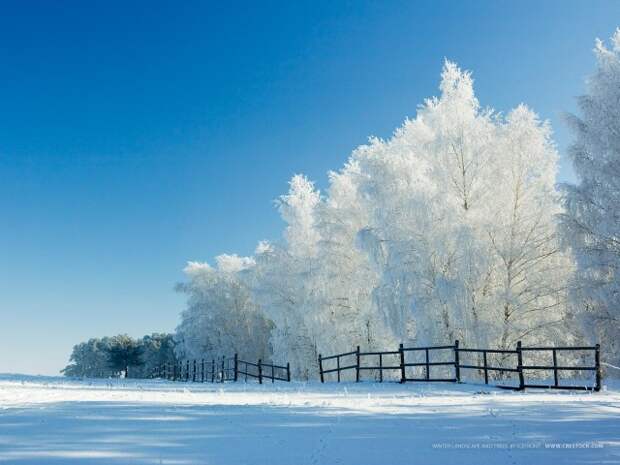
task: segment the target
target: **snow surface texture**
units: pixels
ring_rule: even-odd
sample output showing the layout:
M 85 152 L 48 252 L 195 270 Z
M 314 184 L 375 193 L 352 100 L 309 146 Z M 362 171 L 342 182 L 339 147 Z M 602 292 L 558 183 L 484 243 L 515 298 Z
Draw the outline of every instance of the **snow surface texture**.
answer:
M 73 381 L 67 379 L 2 375 L 0 379 L 0 464 L 235 464 L 449 464 L 551 464 L 620 463 L 620 385 L 607 386 L 601 393 L 582 393 L 531 391 L 525 393 L 496 390 L 487 386 L 440 384 L 305 383 L 205 385 L 152 381 L 95 380 Z

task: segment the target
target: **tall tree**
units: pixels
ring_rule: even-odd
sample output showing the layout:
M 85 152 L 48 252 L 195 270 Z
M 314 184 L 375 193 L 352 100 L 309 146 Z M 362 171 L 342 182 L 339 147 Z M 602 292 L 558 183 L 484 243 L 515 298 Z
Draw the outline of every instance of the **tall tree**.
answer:
M 214 358 L 235 353 L 245 359 L 268 359 L 272 356 L 269 344 L 271 323 L 259 310 L 244 277 L 247 273 L 251 273 L 255 263 L 254 259 L 232 255 L 221 255 L 216 258 L 216 269 L 205 263 L 190 262 L 185 270 L 188 280 L 177 288 L 188 296 L 188 307 L 182 314 L 175 338 L 177 344 L 175 350 L 178 358 Z
M 620 363 L 620 106 L 620 28 L 613 35 L 611 48 L 607 48 L 599 39 L 595 44 L 596 70 L 587 82 L 587 93 L 578 99 L 580 116 L 570 116 L 568 120 L 575 136 L 575 140 L 569 151 L 578 182 L 564 185 L 566 213 L 562 217 L 567 244 L 571 247 L 577 261 L 577 277 L 574 288 L 574 295 L 577 305 L 582 306 L 585 325 L 593 339 L 600 341 L 604 346 L 604 351 L 615 364 Z

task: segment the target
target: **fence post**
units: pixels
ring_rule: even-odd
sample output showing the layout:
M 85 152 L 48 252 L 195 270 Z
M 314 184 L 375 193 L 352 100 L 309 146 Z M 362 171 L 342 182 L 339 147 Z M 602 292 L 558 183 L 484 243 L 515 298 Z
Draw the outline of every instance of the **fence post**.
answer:
M 189 380 L 189 367 L 190 365 L 189 358 L 186 362 L 186 372 L 185 381 L 188 382 Z
M 484 372 L 485 384 L 488 385 L 488 377 L 487 358 L 487 353 L 485 349 L 483 352 L 483 360 Z
M 402 342 L 399 346 L 400 364 L 401 378 L 400 382 L 405 384 L 406 378 L 405 369 L 404 348 Z
M 291 363 L 287 362 L 287 368 L 286 366 L 287 376 L 287 382 L 290 382 L 291 378 L 290 377 L 290 364 Z
M 553 349 L 552 354 L 553 359 L 554 375 L 554 386 L 557 387 L 558 385 L 558 379 L 557 360 L 557 350 L 555 349 Z
M 225 379 L 225 357 L 223 354 L 222 358 L 221 367 L 221 382 L 224 383 Z
M 340 356 L 338 356 L 336 357 L 337 363 L 337 381 L 339 384 L 341 380 L 340 369 Z
M 201 359 L 201 383 L 204 383 L 205 381 L 205 373 L 204 371 L 205 367 L 205 363 L 204 359 L 205 358 Z
M 173 366 L 173 368 L 172 381 L 176 381 L 177 373 L 177 363 L 175 362 Z
M 260 358 L 258 361 L 258 370 L 259 384 L 262 384 L 262 361 Z
M 271 370 L 271 378 L 273 384 L 275 381 L 274 364 L 272 359 Z
M 356 351 L 356 382 L 359 382 L 360 376 L 360 346 L 357 346 Z
M 601 374 L 600 353 L 600 344 L 596 344 L 595 347 L 595 358 L 596 378 L 596 382 L 594 390 L 597 392 L 600 391 L 601 387 Z
M 238 355 L 236 352 L 234 355 L 234 381 L 237 382 L 238 378 Z
M 382 375 L 383 370 L 382 355 L 380 352 L 379 357 L 379 370 L 380 382 L 383 382 L 383 373 Z
M 320 373 L 320 379 L 321 383 L 324 383 L 324 376 L 322 362 L 322 356 L 320 353 L 318 356 L 319 369 Z
M 429 349 L 427 348 L 425 348 L 425 377 L 427 381 L 430 379 L 429 360 Z
M 197 362 L 195 358 L 193 361 L 193 367 L 192 382 L 196 382 L 196 376 Z
M 454 350 L 455 370 L 455 374 L 456 382 L 460 384 L 460 370 L 459 349 L 459 340 L 455 340 Z
M 211 383 L 214 383 L 215 381 L 215 360 L 216 359 L 212 358 L 212 362 L 211 379 Z
M 516 347 L 517 353 L 518 363 L 517 368 L 519 376 L 519 390 L 524 390 L 525 388 L 524 378 L 523 371 L 522 347 L 522 345 L 521 341 L 517 341 L 517 349 Z

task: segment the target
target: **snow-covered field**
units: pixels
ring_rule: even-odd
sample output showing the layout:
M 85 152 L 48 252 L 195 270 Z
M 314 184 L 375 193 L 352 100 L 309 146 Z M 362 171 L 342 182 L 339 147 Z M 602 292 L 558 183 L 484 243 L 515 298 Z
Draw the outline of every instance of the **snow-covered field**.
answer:
M 616 384 L 599 393 L 539 392 L 508 392 L 482 386 L 439 384 L 327 384 L 307 383 L 202 385 L 154 381 L 72 381 L 60 378 L 13 376 L 0 376 L 0 463 L 31 464 L 283 464 L 477 464 L 579 464 L 620 463 L 620 391 Z

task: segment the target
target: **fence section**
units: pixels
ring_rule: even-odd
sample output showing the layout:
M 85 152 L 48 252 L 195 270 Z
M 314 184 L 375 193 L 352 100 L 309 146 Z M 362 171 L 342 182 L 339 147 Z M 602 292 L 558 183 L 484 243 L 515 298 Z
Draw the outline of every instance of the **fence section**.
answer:
M 456 358 L 449 360 L 445 357 L 456 357 L 455 349 L 457 344 L 453 345 L 405 348 L 400 343 L 399 350 L 401 357 L 401 382 L 406 382 L 411 381 L 416 382 L 420 381 L 425 382 L 456 382 L 457 378 L 453 370 L 456 365 Z M 450 374 L 446 374 L 444 369 L 443 377 L 442 375 L 431 376 L 431 367 L 449 368 Z M 424 360 L 419 362 L 408 362 L 405 360 L 407 354 L 415 355 L 424 354 Z M 423 368 L 423 376 L 416 370 L 413 377 L 408 376 L 407 367 L 419 368 Z M 442 360 L 431 359 L 431 354 L 442 358 Z
M 231 381 L 237 382 L 242 377 L 246 382 L 250 379 L 257 379 L 261 385 L 264 379 L 290 382 L 290 363 L 285 366 L 268 363 L 264 363 L 260 360 L 256 363 L 239 359 L 237 353 L 232 357 L 224 357 L 208 360 L 182 360 L 173 364 L 165 363 L 156 370 L 153 377 L 176 381 L 211 383 Z
M 580 390 L 600 390 L 601 382 L 600 345 L 598 344 L 592 347 L 523 347 L 521 350 L 527 355 L 534 353 L 544 353 L 551 354 L 551 365 L 521 365 L 522 371 L 526 372 L 534 370 L 553 373 L 553 384 L 536 384 L 525 382 L 523 386 L 526 388 L 546 388 L 557 389 Z M 595 379 L 594 386 L 560 384 L 560 372 L 593 372 Z M 568 352 L 574 352 L 576 351 L 581 352 L 585 354 L 590 353 L 592 365 L 565 365 L 558 361 L 559 355 Z
M 324 374 L 337 373 L 337 382 L 341 382 L 341 372 L 349 370 L 355 370 L 356 374 L 356 381 L 359 381 L 360 353 L 360 348 L 358 345 L 356 351 L 324 357 L 319 353 L 318 359 L 320 371 L 320 376 L 321 382 L 324 382 Z M 323 369 L 323 361 L 335 360 L 337 366 L 329 369 Z M 351 365 L 350 357 L 355 356 L 356 364 Z M 347 359 L 343 367 L 343 362 L 340 360 L 344 358 Z
M 337 383 L 341 381 L 341 372 L 355 371 L 355 382 L 360 382 L 360 373 L 366 371 L 378 373 L 379 382 L 383 382 L 386 377 L 384 373 L 393 374 L 399 371 L 399 382 L 462 382 L 462 372 L 472 371 L 484 379 L 484 384 L 489 385 L 491 381 L 494 386 L 505 389 L 521 390 L 528 388 L 566 389 L 600 391 L 601 384 L 600 346 L 586 347 L 523 347 L 521 341 L 517 342 L 515 349 L 494 349 L 462 348 L 457 340 L 453 345 L 418 347 L 405 347 L 401 343 L 397 351 L 383 351 L 361 352 L 359 345 L 355 351 L 332 355 L 325 357 L 319 354 L 318 359 L 320 379 L 323 383 L 327 374 L 335 374 Z M 570 353 L 574 354 L 581 352 L 591 352 L 593 360 L 591 365 L 561 364 L 558 360 L 558 353 Z M 560 383 L 559 372 L 593 372 L 594 379 L 582 385 L 573 384 L 569 385 Z M 544 352 L 552 354 L 551 365 L 531 364 L 523 364 L 524 353 L 536 355 L 533 359 L 539 359 Z M 553 383 L 542 384 L 534 382 L 542 377 L 541 372 L 553 372 Z M 400 359 L 397 364 L 386 362 L 391 357 Z M 363 363 L 370 358 L 372 364 Z
M 498 373 L 500 376 L 495 377 L 500 383 L 495 383 L 494 386 L 505 389 L 512 389 L 517 390 L 522 389 L 523 382 L 521 378 L 522 372 L 519 366 L 521 362 L 520 342 L 518 342 L 516 350 L 490 349 L 480 349 L 460 348 L 457 340 L 455 343 L 455 359 L 456 377 L 460 382 L 461 378 L 461 370 L 476 370 L 484 375 L 484 384 L 489 385 L 489 374 Z M 505 374 L 516 373 L 519 375 L 519 386 L 514 386 L 501 383 L 501 380 L 507 380 Z M 464 363 L 461 360 L 471 354 L 478 355 L 478 364 L 473 364 L 476 362 Z M 490 360 L 489 354 L 496 359 Z M 507 361 L 509 366 L 505 366 Z
M 241 360 L 237 360 L 237 374 L 242 376 L 246 382 L 250 378 L 257 379 L 261 385 L 265 379 L 270 380 L 273 384 L 276 380 L 290 382 L 290 364 L 288 363 L 284 366 L 262 362 L 259 358 L 257 363 Z

